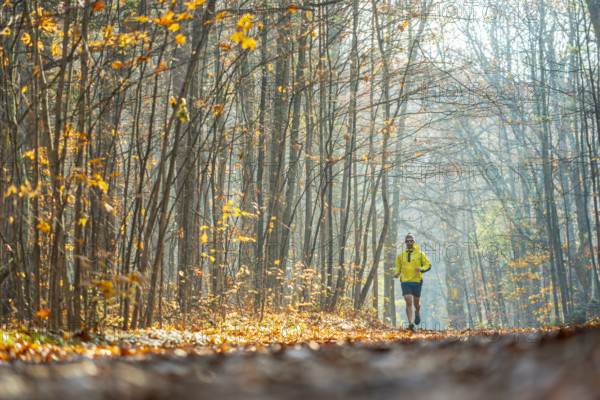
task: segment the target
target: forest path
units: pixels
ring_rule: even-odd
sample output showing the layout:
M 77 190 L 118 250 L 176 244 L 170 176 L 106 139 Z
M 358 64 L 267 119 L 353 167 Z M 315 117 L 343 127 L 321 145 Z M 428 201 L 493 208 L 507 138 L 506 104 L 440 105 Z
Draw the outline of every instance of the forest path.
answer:
M 600 399 L 600 327 L 587 327 L 554 330 L 514 331 L 502 334 L 464 332 L 460 335 L 437 340 L 421 339 L 379 341 L 372 343 L 342 341 L 323 344 L 311 342 L 288 345 L 272 344 L 255 351 L 207 352 L 202 355 L 202 349 L 173 349 L 163 354 L 141 354 L 111 358 L 80 359 L 68 362 L 32 364 L 18 361 L 0 363 L 0 399 L 121 399 L 386 399 L 402 397 L 413 399 L 577 399 Z

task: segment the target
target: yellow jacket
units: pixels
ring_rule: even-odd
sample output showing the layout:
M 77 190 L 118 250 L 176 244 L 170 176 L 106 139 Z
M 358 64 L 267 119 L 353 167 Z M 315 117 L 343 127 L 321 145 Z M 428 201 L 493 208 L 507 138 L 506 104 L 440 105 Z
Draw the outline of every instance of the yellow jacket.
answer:
M 398 254 L 396 261 L 396 274 L 400 274 L 401 282 L 413 282 L 417 283 L 422 282 L 422 272 L 426 272 L 430 270 L 431 266 L 429 261 L 425 254 L 420 251 L 418 245 L 414 244 L 411 250 L 407 248 L 405 250 Z M 421 272 L 415 270 L 416 266 L 421 268 Z

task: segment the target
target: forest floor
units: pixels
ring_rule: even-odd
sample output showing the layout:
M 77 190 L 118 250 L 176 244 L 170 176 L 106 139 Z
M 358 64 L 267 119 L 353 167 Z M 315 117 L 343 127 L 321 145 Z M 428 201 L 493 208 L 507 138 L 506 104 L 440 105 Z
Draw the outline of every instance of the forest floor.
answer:
M 231 318 L 225 323 L 184 330 L 175 328 L 106 333 L 102 336 L 42 336 L 25 330 L 4 332 L 0 350 L 0 399 L 341 399 L 385 399 L 403 397 L 414 399 L 600 399 L 600 324 L 535 329 L 443 331 L 394 329 L 374 321 L 351 319 L 327 315 L 313 315 L 304 317 L 272 316 L 257 324 L 243 318 Z

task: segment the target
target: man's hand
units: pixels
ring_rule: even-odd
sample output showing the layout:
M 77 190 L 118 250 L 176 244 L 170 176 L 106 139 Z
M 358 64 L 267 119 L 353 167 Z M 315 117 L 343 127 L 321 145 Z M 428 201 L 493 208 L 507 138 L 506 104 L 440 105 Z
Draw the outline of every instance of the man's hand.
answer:
M 399 274 L 395 274 L 394 277 L 395 279 L 399 277 L 401 275 Z
M 421 272 L 421 268 L 419 267 L 415 267 L 415 271 L 420 272 Z

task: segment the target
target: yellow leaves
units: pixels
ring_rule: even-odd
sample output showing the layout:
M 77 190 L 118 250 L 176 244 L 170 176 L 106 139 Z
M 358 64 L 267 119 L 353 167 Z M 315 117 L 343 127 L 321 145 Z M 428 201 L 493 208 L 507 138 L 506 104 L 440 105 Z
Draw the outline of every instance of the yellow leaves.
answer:
M 28 90 L 28 86 L 26 85 L 22 87 L 21 92 L 23 94 L 25 94 Z
M 114 286 L 112 282 L 107 280 L 92 280 L 93 285 L 99 290 L 106 300 L 110 298 L 114 295 L 115 291 Z
M 49 12 L 45 11 L 41 8 L 36 9 L 37 19 L 37 27 L 47 32 L 57 32 L 57 25 L 52 19 L 53 14 Z
M 187 10 L 191 11 L 200 6 L 206 2 L 206 0 L 191 0 L 187 2 L 182 3 L 186 6 L 187 6 Z
M 203 242 L 203 244 L 207 242 L 208 240 L 208 235 L 205 233 L 204 232 L 200 238 L 202 244 Z
M 80 225 L 84 227 L 86 226 L 87 222 L 87 218 L 80 218 L 78 222 L 78 225 Z
M 87 178 L 87 182 L 90 187 L 97 187 L 105 194 L 107 193 L 108 189 L 108 184 L 105 182 L 100 174 L 94 174 L 92 178 Z
M 0 36 L 9 36 L 11 33 L 11 29 L 8 27 L 4 28 L 0 33 Z
M 136 283 L 141 283 L 145 280 L 142 278 L 144 277 L 139 274 L 134 272 L 135 273 L 126 274 L 119 276 L 120 280 L 123 280 L 127 282 L 135 284 Z
M 236 32 L 232 34 L 231 39 L 232 41 L 241 45 L 242 49 L 249 49 L 255 50 L 257 44 L 256 40 L 246 35 L 253 26 L 253 17 L 249 14 L 244 14 L 238 21 L 236 27 Z
M 123 67 L 123 65 L 121 61 L 115 61 L 114 63 L 113 61 L 112 68 L 115 69 L 119 69 Z
M 98 187 L 106 194 L 108 190 L 108 185 L 104 180 L 100 179 L 98 181 L 97 179 L 97 184 L 96 186 Z
M 223 12 L 219 12 L 215 17 L 215 22 L 220 20 L 224 18 L 227 13 L 227 11 L 221 11 Z
M 97 165 L 101 166 L 103 161 L 105 160 L 105 157 L 99 157 L 91 159 L 88 162 L 88 164 L 93 165 Z
M 248 14 L 244 14 L 238 21 L 236 27 L 236 29 L 241 30 L 246 33 L 253 27 L 253 19 L 252 15 Z
M 25 31 L 22 35 L 21 40 L 26 46 L 32 46 L 31 40 L 31 36 L 27 33 Z
M 200 254 L 202 257 L 209 258 L 213 263 L 216 260 L 214 256 L 209 255 L 203 252 Z
M 42 220 L 40 220 L 40 221 L 36 227 L 36 228 L 45 233 L 49 233 L 51 230 L 51 226 L 46 221 Z
M 50 314 L 50 310 L 42 308 L 43 309 L 38 310 L 35 315 L 38 317 L 43 319 L 48 317 Z
M 241 43 L 242 49 L 246 49 L 249 48 L 253 50 L 257 49 L 256 48 L 256 44 L 257 44 L 255 39 L 247 37 L 244 37 Z
M 175 39 L 175 40 L 178 45 L 182 45 L 185 44 L 186 40 L 186 37 L 184 35 L 180 34 L 178 34 Z
M 274 263 L 274 265 L 280 265 L 280 260 L 275 260 Z
M 153 19 L 154 22 L 159 25 L 168 27 L 175 23 L 173 20 L 174 14 L 173 10 L 168 12 L 168 13 L 162 16 Z
M 235 42 L 238 43 L 242 41 L 245 37 L 245 35 L 243 31 L 238 31 L 233 34 L 232 35 L 230 39 Z
M 100 0 L 94 1 L 92 13 L 93 12 L 98 12 L 106 8 L 104 1 Z
M 58 43 L 55 43 L 52 45 L 51 52 L 52 57 L 60 57 L 61 53 L 61 51 L 58 45 Z
M 19 197 L 27 196 L 28 198 L 32 198 L 38 195 L 40 191 L 40 185 L 38 182 L 38 187 L 34 189 L 29 181 L 25 181 L 25 185 L 21 185 L 18 189 L 14 184 L 10 186 L 4 194 L 4 198 L 6 198 L 13 194 L 18 194 Z
M 179 23 L 172 23 L 168 28 L 169 31 L 174 32 L 178 31 L 180 28 L 180 27 Z
M 186 19 L 192 19 L 193 17 L 194 16 L 186 12 L 184 12 L 179 14 L 178 14 L 176 19 L 179 21 Z
M 144 36 L 141 34 L 137 35 L 134 33 L 121 33 L 118 37 L 118 43 L 120 47 L 124 47 L 136 45 L 139 41 L 144 39 Z
M 18 191 L 15 185 L 13 183 L 7 190 L 4 195 L 4 198 L 8 197 L 12 194 L 16 194 Z
M 297 11 L 298 7 L 297 5 L 293 4 L 289 7 L 288 11 L 292 14 L 293 14 Z
M 167 66 L 166 62 L 162 61 L 159 67 L 156 68 L 154 72 L 157 74 L 160 72 L 164 72 L 167 68 Z
M 145 16 L 139 16 L 135 18 L 137 21 L 142 22 L 148 22 L 149 20 L 149 18 Z

